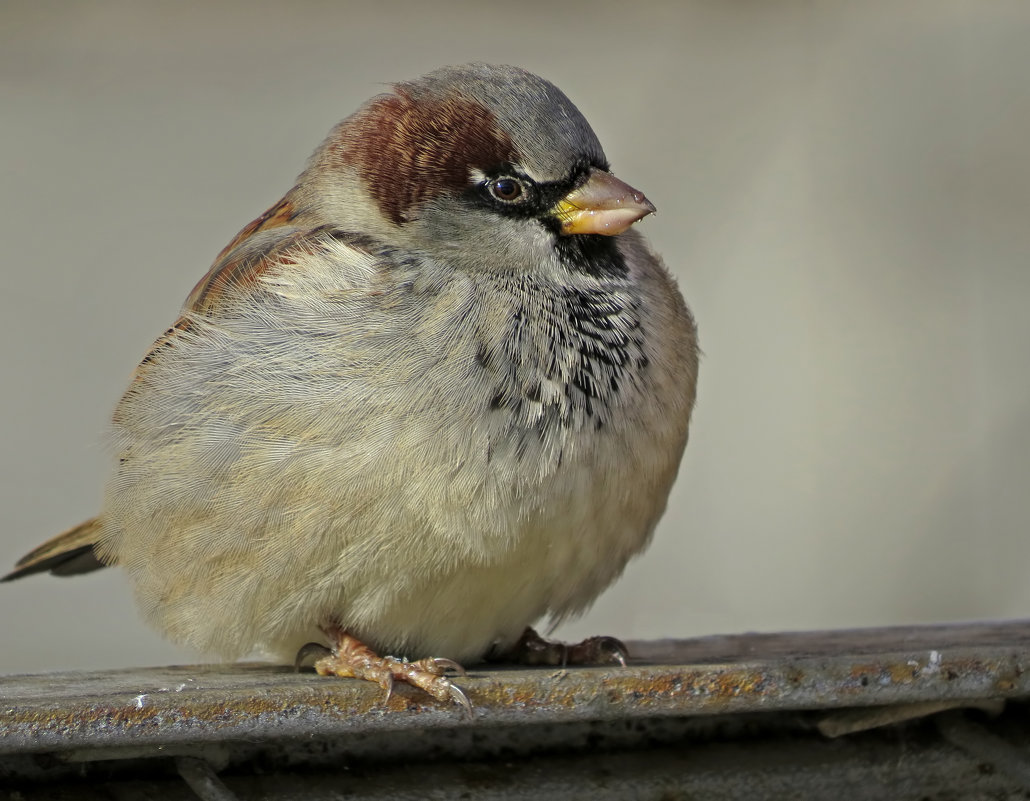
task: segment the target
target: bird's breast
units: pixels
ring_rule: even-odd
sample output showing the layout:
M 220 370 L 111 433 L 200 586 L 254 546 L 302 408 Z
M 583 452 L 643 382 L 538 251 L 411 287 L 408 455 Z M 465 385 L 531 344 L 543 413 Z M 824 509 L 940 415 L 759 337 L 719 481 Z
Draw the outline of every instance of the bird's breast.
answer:
M 507 440 L 523 456 L 534 437 L 544 444 L 555 444 L 585 431 L 594 432 L 619 422 L 621 410 L 641 388 L 641 375 L 648 365 L 642 328 L 635 300 L 630 293 L 610 289 L 559 287 L 546 292 L 509 291 L 510 312 L 503 324 L 476 347 L 476 361 L 489 394 L 487 412 L 492 423 L 492 445 L 496 446 Z

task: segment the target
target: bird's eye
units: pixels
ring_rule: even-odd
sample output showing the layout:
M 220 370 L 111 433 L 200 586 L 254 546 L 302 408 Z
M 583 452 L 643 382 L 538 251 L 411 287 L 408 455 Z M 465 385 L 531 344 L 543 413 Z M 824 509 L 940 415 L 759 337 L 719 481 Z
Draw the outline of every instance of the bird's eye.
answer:
M 513 178 L 504 177 L 493 180 L 490 184 L 489 188 L 492 195 L 499 200 L 506 202 L 512 202 L 518 200 L 523 194 L 523 187 L 521 182 Z

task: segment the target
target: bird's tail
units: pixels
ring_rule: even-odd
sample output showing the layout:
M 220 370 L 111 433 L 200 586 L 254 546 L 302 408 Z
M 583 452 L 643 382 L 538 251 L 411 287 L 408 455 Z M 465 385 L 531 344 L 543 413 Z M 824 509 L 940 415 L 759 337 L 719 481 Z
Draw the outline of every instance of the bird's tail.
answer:
M 90 572 L 107 566 L 95 554 L 94 545 L 100 534 L 102 526 L 99 518 L 92 518 L 49 540 L 33 550 L 17 562 L 15 569 L 0 579 L 5 582 L 33 574 L 48 571 L 53 575 L 66 576 Z

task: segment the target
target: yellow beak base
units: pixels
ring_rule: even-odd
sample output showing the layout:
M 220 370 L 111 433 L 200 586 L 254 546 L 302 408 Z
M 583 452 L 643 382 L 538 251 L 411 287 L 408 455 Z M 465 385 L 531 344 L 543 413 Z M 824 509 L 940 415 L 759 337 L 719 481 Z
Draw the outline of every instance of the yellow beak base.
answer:
M 616 235 L 626 230 L 640 219 L 656 211 L 655 206 L 639 191 L 609 173 L 592 168 L 588 181 L 571 192 L 556 205 L 553 214 L 560 221 L 562 234 L 587 234 Z

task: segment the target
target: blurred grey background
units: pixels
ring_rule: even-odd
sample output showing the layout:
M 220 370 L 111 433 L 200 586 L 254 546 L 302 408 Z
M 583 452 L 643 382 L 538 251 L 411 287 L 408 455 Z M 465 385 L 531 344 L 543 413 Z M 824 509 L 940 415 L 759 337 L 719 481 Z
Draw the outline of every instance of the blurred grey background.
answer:
M 568 638 L 601 632 L 629 638 L 1030 616 L 1030 219 L 1030 3 L 989 1 L 867 2 L 511 3 L 7 2 L 0 6 L 0 316 L 2 447 L 0 559 L 5 569 L 33 545 L 96 512 L 108 464 L 102 440 L 109 414 L 136 363 L 226 241 L 283 194 L 329 127 L 391 80 L 410 78 L 445 63 L 481 60 L 517 63 L 556 81 L 592 121 L 619 175 L 646 192 L 660 210 L 641 227 L 666 257 L 698 319 L 705 353 L 693 433 L 671 504 L 652 546 L 586 616 L 556 632 Z M 0 672 L 156 664 L 196 659 L 164 643 L 138 621 L 123 576 L 104 571 L 73 580 L 44 577 L 0 586 Z

